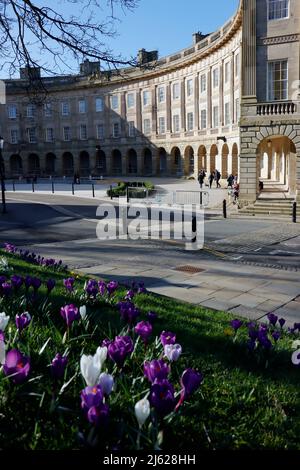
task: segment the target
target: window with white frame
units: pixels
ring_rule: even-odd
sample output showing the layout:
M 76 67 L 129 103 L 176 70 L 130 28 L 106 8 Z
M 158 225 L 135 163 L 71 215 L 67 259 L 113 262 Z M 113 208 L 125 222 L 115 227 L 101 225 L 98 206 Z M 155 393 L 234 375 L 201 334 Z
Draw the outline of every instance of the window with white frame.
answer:
M 32 128 L 27 128 L 27 132 L 28 142 L 31 143 L 35 143 L 37 142 L 36 133 L 36 128 L 34 127 L 30 127 Z
M 27 117 L 31 118 L 35 117 L 36 112 L 36 108 L 34 104 L 28 104 L 27 107 Z
M 240 54 L 236 54 L 235 57 L 235 77 L 239 77 L 240 71 Z
M 131 137 L 135 137 L 135 122 L 133 121 L 129 121 L 128 124 L 128 136 Z
M 149 90 L 145 90 L 144 92 L 143 90 L 143 106 L 147 106 L 150 105 L 150 92 Z
M 230 72 L 229 74 L 230 68 L 230 63 L 228 62 L 225 63 L 224 76 L 224 81 L 226 85 L 229 81 Z
M 10 132 L 10 140 L 11 144 L 17 144 L 19 141 L 19 133 L 18 129 L 11 129 Z
M 68 116 L 70 113 L 70 103 L 66 101 L 64 101 L 63 103 L 62 101 L 61 108 L 62 116 Z
M 81 124 L 79 129 L 80 131 L 80 139 L 82 140 L 86 140 L 87 138 L 87 125 L 85 124 Z
M 289 0 L 268 0 L 268 19 L 271 20 L 276 20 L 286 18 L 288 18 L 289 14 Z
M 104 124 L 102 123 L 98 124 L 97 123 L 96 129 L 97 139 L 102 140 L 104 139 Z
M 45 103 L 44 106 L 44 116 L 47 117 L 52 117 L 52 103 Z
M 200 78 L 200 89 L 201 93 L 202 93 L 206 91 L 206 74 L 202 74 Z
M 187 82 L 187 96 L 189 97 L 193 95 L 193 79 L 188 79 Z
M 87 112 L 87 105 L 86 100 L 82 99 L 83 100 L 79 100 L 78 105 L 78 109 L 79 113 L 83 114 Z
M 217 68 L 216 67 L 213 71 L 213 88 L 214 88 L 218 87 L 219 83 L 219 69 Z
M 201 112 L 201 124 L 200 122 L 201 128 L 202 130 L 207 128 L 207 113 L 206 109 L 202 109 Z
M 115 138 L 119 138 L 120 136 L 120 124 L 118 122 L 114 122 L 116 123 L 113 123 L 113 137 Z
M 224 110 L 224 122 L 225 126 L 229 126 L 230 122 L 230 103 L 225 103 Z
M 240 117 L 240 102 L 239 98 L 236 98 L 235 101 L 235 122 L 239 122 L 238 121 Z
M 117 95 L 112 95 L 111 98 L 111 108 L 114 110 L 118 110 L 119 106 L 119 96 Z
M 179 133 L 180 131 L 180 116 L 179 114 L 175 114 L 174 116 L 173 114 L 173 132 L 175 133 Z
M 130 108 L 134 108 L 135 104 L 135 98 L 134 93 L 128 93 L 127 96 L 127 107 Z
M 17 106 L 15 104 L 12 104 L 8 105 L 8 118 L 11 119 L 16 119 L 17 117 Z
M 46 128 L 46 135 L 45 135 L 47 143 L 48 142 L 53 142 L 54 140 L 54 129 L 52 128 Z
M 213 128 L 215 128 L 219 127 L 219 108 L 218 106 L 214 106 L 213 109 Z
M 194 116 L 193 112 L 189 112 L 188 114 L 187 112 L 187 129 L 188 131 L 192 131 L 194 128 Z
M 176 100 L 180 98 L 180 83 L 176 82 L 178 83 L 174 83 L 172 87 L 172 92 L 173 100 Z
M 165 117 L 159 117 L 159 134 L 165 134 L 166 129 L 165 128 Z
M 284 100 L 288 99 L 288 60 L 278 60 L 269 62 L 268 63 L 268 101 Z
M 143 129 L 144 135 L 150 135 L 151 133 L 151 123 L 150 119 L 144 119 L 143 124 Z
M 158 102 L 160 103 L 165 102 L 165 87 L 163 86 L 159 87 L 158 88 Z
M 102 112 L 104 108 L 104 102 L 102 97 L 96 97 L 95 102 L 95 106 L 96 112 Z
M 63 140 L 66 141 L 70 141 L 71 139 L 71 128 L 68 126 L 64 126 L 63 129 Z

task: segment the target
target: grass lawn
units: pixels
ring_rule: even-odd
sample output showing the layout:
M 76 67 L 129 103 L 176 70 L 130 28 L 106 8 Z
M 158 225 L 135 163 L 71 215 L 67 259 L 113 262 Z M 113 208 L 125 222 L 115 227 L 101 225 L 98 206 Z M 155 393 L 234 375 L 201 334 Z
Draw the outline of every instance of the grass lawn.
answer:
M 39 289 L 35 299 L 26 294 L 24 286 L 15 294 L 5 297 L 0 295 L 0 310 L 11 317 L 5 332 L 7 350 L 15 348 L 31 358 L 31 369 L 27 381 L 17 386 L 0 371 L 0 449 L 79 449 L 95 445 L 99 448 L 135 449 L 138 431 L 134 410 L 135 403 L 144 397 L 150 385 L 143 376 L 143 361 L 160 357 L 161 346 L 155 338 L 164 330 L 176 333 L 176 340 L 182 347 L 183 352 L 178 361 L 171 364 L 170 380 L 174 385 L 176 393 L 180 391 L 179 379 L 182 371 L 188 367 L 200 370 L 204 378 L 200 388 L 187 399 L 177 413 L 172 413 L 160 421 L 151 415 L 143 428 L 140 437 L 140 447 L 151 450 L 156 442 L 163 450 L 216 449 L 300 449 L 300 370 L 291 362 L 292 342 L 298 337 L 284 332 L 281 339 L 269 350 L 260 349 L 252 351 L 247 347 L 248 331 L 246 327 L 239 329 L 235 338 L 229 322 L 236 317 L 227 313 L 218 312 L 148 293 L 137 294 L 132 301 L 143 312 L 137 321 L 144 320 L 148 311 L 155 311 L 159 318 L 154 322 L 151 345 L 146 346 L 138 340 L 132 358 L 121 371 L 107 359 L 107 369 L 115 378 L 116 388 L 109 397 L 110 416 L 108 425 L 96 429 L 87 421 L 80 407 L 80 392 L 86 385 L 80 373 L 79 361 L 82 354 L 93 354 L 104 338 L 113 338 L 123 330 L 127 335 L 126 325 L 120 322 L 120 314 L 115 304 L 124 297 L 127 289 L 120 287 L 113 299 L 88 300 L 84 294 L 85 276 L 75 278 L 75 292 L 67 293 L 62 281 L 72 274 L 26 263 L 17 256 L 0 251 L 7 259 L 12 270 L 7 276 L 14 274 L 37 277 L 45 282 L 50 278 L 55 279 L 57 285 L 48 297 L 44 283 Z M 60 314 L 60 307 L 72 303 L 78 306 L 87 305 L 88 321 L 74 322 L 67 335 L 64 321 Z M 64 378 L 55 382 L 51 377 L 49 365 L 57 353 L 67 354 L 69 359 Z M 28 328 L 19 335 L 14 322 L 15 315 L 27 310 L 33 318 Z

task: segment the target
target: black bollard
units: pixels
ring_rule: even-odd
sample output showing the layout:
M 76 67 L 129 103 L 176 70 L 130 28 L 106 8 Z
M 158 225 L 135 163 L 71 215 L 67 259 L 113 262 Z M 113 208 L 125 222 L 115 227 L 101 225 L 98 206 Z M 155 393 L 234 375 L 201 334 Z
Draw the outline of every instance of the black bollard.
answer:
M 297 223 L 297 202 L 293 202 L 293 223 Z
M 52 194 L 54 194 L 54 183 L 52 181 Z
M 196 237 L 197 229 L 197 220 L 196 216 L 193 216 L 192 219 L 192 233 L 196 235 L 192 238 L 191 242 L 194 243 L 196 242 L 197 236 Z
M 111 201 L 113 198 L 113 196 L 112 185 L 110 185 L 110 195 Z
M 227 216 L 227 203 L 225 199 L 223 201 L 223 216 L 226 220 Z
M 32 191 L 34 194 L 35 190 L 34 183 L 32 180 Z
M 94 183 L 93 185 L 92 183 L 92 193 L 93 199 L 95 196 Z
M 126 198 L 128 204 L 129 202 L 129 189 L 130 188 L 126 187 Z
M 72 194 L 73 196 L 75 192 L 74 189 L 74 183 L 72 183 Z
M 13 180 L 13 192 L 15 192 L 15 182 Z

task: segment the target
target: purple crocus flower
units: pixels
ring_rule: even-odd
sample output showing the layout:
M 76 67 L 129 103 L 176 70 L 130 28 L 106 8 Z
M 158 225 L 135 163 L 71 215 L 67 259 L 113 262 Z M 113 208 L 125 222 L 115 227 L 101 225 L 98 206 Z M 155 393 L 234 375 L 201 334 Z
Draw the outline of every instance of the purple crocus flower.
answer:
M 280 318 L 278 321 L 280 325 L 281 328 L 283 328 L 283 327 L 286 322 L 286 320 L 284 318 Z
M 32 277 L 30 276 L 26 276 L 24 281 L 26 289 L 28 290 L 32 285 Z
M 175 406 L 174 387 L 169 381 L 164 379 L 165 380 L 157 381 L 151 386 L 149 399 L 150 403 L 155 409 L 159 415 L 164 416 L 168 414 L 173 411 Z
M 5 363 L 3 367 L 4 372 L 6 376 L 10 376 L 11 380 L 16 384 L 23 383 L 26 379 L 30 371 L 30 362 L 29 358 L 23 355 L 20 351 L 14 349 L 9 351 L 6 355 Z
M 298 322 L 299 323 L 294 323 L 294 328 L 293 326 L 295 332 L 296 330 L 300 331 L 300 323 Z
M 103 296 L 104 296 L 106 292 L 107 288 L 106 290 L 106 283 L 103 281 L 98 281 L 98 285 L 99 291 L 102 297 Z
M 162 359 L 157 360 L 147 361 L 144 364 L 144 373 L 145 377 L 150 381 L 148 382 L 154 383 L 155 380 L 160 380 L 167 379 L 168 376 L 170 372 L 170 368 L 168 364 Z
M 134 346 L 132 340 L 129 336 L 117 336 L 114 340 L 108 347 L 108 354 L 112 360 L 116 363 L 118 367 L 122 367 L 127 356 L 133 352 L 134 348 Z
M 7 282 L 3 282 L 0 288 L 0 293 L 5 297 L 9 297 L 12 293 L 12 285 L 9 283 Z
M 7 280 L 6 276 L 2 275 L 0 277 L 0 286 L 7 281 Z
M 23 283 L 23 278 L 21 276 L 17 275 L 13 275 L 12 277 L 11 275 L 11 283 L 15 289 L 15 290 L 19 290 Z
M 181 406 L 184 401 L 185 400 L 191 396 L 191 394 L 195 392 L 200 386 L 203 380 L 203 376 L 201 373 L 194 369 L 188 368 L 183 373 L 180 380 L 182 389 L 179 401 L 176 406 L 176 411 Z
M 269 313 L 267 316 L 268 319 L 271 325 L 275 326 L 277 322 L 278 318 L 278 316 L 277 316 L 273 313 Z
M 114 383 L 114 379 L 112 375 L 108 374 L 103 372 L 103 373 L 100 374 L 99 379 L 99 384 L 103 393 L 104 396 L 109 396 L 111 393 L 113 389 Z
M 118 282 L 116 281 L 110 281 L 106 286 L 107 291 L 110 297 L 118 288 Z
M 15 318 L 16 324 L 17 327 L 20 332 L 29 326 L 29 325 L 31 321 L 31 315 L 27 312 L 25 312 L 19 315 L 18 313 Z
M 151 323 L 153 323 L 158 317 L 157 313 L 153 312 L 154 311 L 149 311 L 146 316 L 147 320 Z
M 132 302 L 128 301 L 123 301 L 125 302 L 119 302 L 117 305 L 120 311 L 121 317 L 125 322 L 129 323 L 133 323 L 140 314 L 140 313 L 139 309 L 135 307 L 135 306 Z
M 99 291 L 99 290 L 97 281 L 93 279 L 89 279 L 86 284 L 85 289 L 86 293 L 90 296 L 95 298 Z
M 89 386 L 82 390 L 81 393 L 81 407 L 86 411 L 93 407 L 98 407 L 103 401 L 103 394 L 100 385 L 95 385 L 97 386 Z
M 79 320 L 81 318 L 80 315 L 79 310 L 75 305 L 71 304 L 63 307 L 61 307 L 60 313 L 64 320 L 66 321 L 67 327 L 70 327 L 75 320 Z
M 255 349 L 256 343 L 255 339 L 252 339 L 252 338 L 247 342 L 247 346 L 250 351 L 253 351 Z
M 10 243 L 5 243 L 4 246 L 4 250 L 9 253 L 15 253 L 17 250 L 16 246 Z
M 160 336 L 160 340 L 163 346 L 164 346 L 167 344 L 175 344 L 176 340 L 176 334 L 173 333 L 168 331 L 163 331 Z
M 35 277 L 33 277 L 32 280 L 31 284 L 35 291 L 37 291 L 40 287 L 42 283 L 42 282 L 39 278 Z
M 132 290 L 128 290 L 125 296 L 125 299 L 128 300 L 132 300 L 135 295 L 135 292 L 131 289 Z
M 139 286 L 137 292 L 138 294 L 147 293 L 147 291 L 145 287 L 144 282 L 139 282 Z
M 4 342 L 5 341 L 5 337 L 4 332 L 0 330 L 0 341 Z
M 48 292 L 49 295 L 50 293 L 54 288 L 56 284 L 55 280 L 51 279 L 49 279 L 46 284 Z
M 253 328 L 249 328 L 248 334 L 251 340 L 255 342 L 255 341 L 258 337 L 258 331 L 255 327 Z
M 51 366 L 51 372 L 54 378 L 57 379 L 61 379 L 64 375 L 66 367 L 68 362 L 68 358 L 66 356 L 62 356 L 59 352 L 52 361 Z
M 67 291 L 72 292 L 74 288 L 74 284 L 75 280 L 73 277 L 69 277 L 69 278 L 63 280 L 63 283 Z
M 95 406 L 90 408 L 87 414 L 87 418 L 89 422 L 97 427 L 99 426 L 103 426 L 107 425 L 108 420 L 109 416 L 109 406 L 105 403 L 100 403 L 96 408 Z
M 113 341 L 107 338 L 105 338 L 102 342 L 101 346 L 103 347 L 107 347 L 108 349 L 108 347 L 112 342 Z
M 138 323 L 135 328 L 135 332 L 141 337 L 145 344 L 146 343 L 147 343 L 152 333 L 153 328 L 151 324 L 152 323 L 150 323 L 146 321 L 142 321 Z
M 276 331 L 272 333 L 272 336 L 275 342 L 276 342 L 280 339 L 281 335 L 280 332 Z
M 243 325 L 243 322 L 242 321 L 238 319 L 235 319 L 230 322 L 232 328 L 236 331 Z

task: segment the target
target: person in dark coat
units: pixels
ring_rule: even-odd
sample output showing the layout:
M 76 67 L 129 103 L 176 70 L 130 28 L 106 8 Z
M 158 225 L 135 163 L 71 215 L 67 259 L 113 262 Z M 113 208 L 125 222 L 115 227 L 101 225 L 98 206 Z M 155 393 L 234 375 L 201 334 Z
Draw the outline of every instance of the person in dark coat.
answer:
M 206 178 L 206 174 L 203 168 L 199 173 L 198 180 L 199 182 L 200 188 L 201 190 L 204 182 L 205 176 Z
M 213 170 L 210 174 L 209 179 L 209 185 L 210 189 L 211 189 L 213 181 L 214 181 L 215 177 L 215 173 Z
M 234 178 L 233 174 L 230 174 L 227 179 L 228 185 L 228 189 L 229 187 L 232 188 L 234 180 Z
M 221 175 L 219 171 L 217 169 L 215 172 L 215 176 L 216 186 L 217 188 L 221 188 L 221 186 L 219 182 L 221 178 Z

